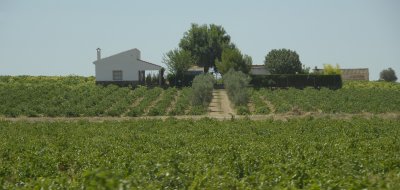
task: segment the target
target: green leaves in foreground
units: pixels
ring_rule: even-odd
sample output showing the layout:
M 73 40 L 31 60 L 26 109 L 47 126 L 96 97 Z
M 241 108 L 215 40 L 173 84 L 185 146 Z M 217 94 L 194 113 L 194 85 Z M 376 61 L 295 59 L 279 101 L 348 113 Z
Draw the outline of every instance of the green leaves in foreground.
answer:
M 319 119 L 308 118 L 286 122 L 276 121 L 255 121 L 245 120 L 219 121 L 207 119 L 197 120 L 137 120 L 133 121 L 93 123 L 84 121 L 72 122 L 37 123 L 0 121 L 0 183 L 4 189 L 63 188 L 115 189 L 124 188 L 160 189 L 164 188 L 179 189 L 246 189 L 279 189 L 283 188 L 300 189 L 399 189 L 400 179 L 400 147 L 400 120 L 363 119 L 343 120 Z

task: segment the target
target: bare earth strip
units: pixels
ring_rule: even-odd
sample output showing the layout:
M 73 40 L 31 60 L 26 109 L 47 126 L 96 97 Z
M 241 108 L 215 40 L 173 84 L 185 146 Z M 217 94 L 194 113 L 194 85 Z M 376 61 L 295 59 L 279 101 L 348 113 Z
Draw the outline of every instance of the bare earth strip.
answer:
M 376 117 L 376 118 L 400 120 L 400 113 L 389 113 L 375 114 L 371 113 L 349 114 L 327 114 L 315 112 L 309 112 L 304 114 L 299 115 L 295 114 L 279 114 L 257 115 L 250 115 L 246 116 L 238 115 L 231 116 L 227 115 L 217 115 L 213 116 L 207 115 L 199 115 L 193 116 L 189 115 L 177 116 L 152 116 L 130 117 L 70 117 L 18 117 L 14 118 L 10 117 L 0 117 L 0 121 L 8 121 L 15 122 L 19 121 L 36 122 L 54 122 L 65 121 L 69 122 L 84 121 L 96 122 L 113 121 L 124 121 L 146 119 L 159 119 L 164 120 L 173 118 L 176 119 L 192 119 L 197 120 L 205 118 L 208 118 L 220 120 L 245 119 L 254 120 L 275 120 L 286 121 L 291 119 L 312 118 L 325 118 L 336 119 L 351 120 L 355 117 L 368 119 Z
M 232 109 L 230 100 L 228 98 L 226 90 L 222 89 L 217 89 L 213 90 L 213 98 L 209 106 L 209 111 L 208 116 L 216 118 L 223 118 L 227 117 L 230 118 L 235 116 L 236 115 L 234 110 Z

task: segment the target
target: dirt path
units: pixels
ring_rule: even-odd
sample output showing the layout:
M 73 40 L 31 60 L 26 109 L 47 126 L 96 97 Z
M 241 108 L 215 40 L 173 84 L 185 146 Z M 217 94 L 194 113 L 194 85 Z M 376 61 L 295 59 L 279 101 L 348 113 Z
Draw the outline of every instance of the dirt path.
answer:
M 218 118 L 231 118 L 235 116 L 236 114 L 234 110 L 235 109 L 232 109 L 230 100 L 229 99 L 226 90 L 222 89 L 214 89 L 213 92 L 213 98 L 209 106 L 209 111 L 208 116 Z

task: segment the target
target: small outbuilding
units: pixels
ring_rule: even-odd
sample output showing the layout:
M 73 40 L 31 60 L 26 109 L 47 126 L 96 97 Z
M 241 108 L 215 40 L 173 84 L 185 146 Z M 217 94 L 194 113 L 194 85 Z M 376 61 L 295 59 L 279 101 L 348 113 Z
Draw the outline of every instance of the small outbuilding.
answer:
M 250 74 L 253 75 L 267 75 L 271 74 L 268 69 L 267 69 L 265 65 L 251 65 Z
M 163 67 L 146 61 L 141 60 L 141 54 L 139 50 L 135 48 L 130 50 L 125 51 L 105 58 L 101 58 L 101 49 L 97 47 L 97 60 L 92 63 L 95 65 L 95 70 L 96 84 L 101 84 L 105 85 L 110 84 L 114 84 L 122 86 L 126 86 L 130 85 L 132 86 L 141 85 L 145 84 L 145 71 L 158 71 L 159 75 L 159 83 L 161 84 L 162 79 L 163 75 Z

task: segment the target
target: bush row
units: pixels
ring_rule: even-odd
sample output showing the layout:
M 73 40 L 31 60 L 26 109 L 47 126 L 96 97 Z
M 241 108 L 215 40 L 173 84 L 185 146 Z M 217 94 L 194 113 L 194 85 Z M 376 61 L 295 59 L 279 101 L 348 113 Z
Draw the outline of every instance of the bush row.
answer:
M 225 74 L 223 76 L 224 86 L 227 91 L 229 97 L 232 102 L 233 102 L 235 106 L 241 106 L 246 105 L 249 99 L 248 93 L 246 87 L 248 86 L 250 79 L 247 75 L 239 71 L 230 70 Z
M 193 91 L 192 96 L 192 105 L 197 106 L 202 106 L 206 107 L 210 103 L 212 99 L 212 95 L 213 87 L 215 82 L 214 77 L 210 74 L 200 74 L 195 77 L 193 81 L 192 88 Z
M 169 84 L 169 86 L 184 87 L 188 87 L 192 86 L 193 81 L 196 76 L 197 75 L 188 75 L 186 74 L 182 76 L 178 77 L 174 74 L 171 74 L 167 75 L 167 80 Z

